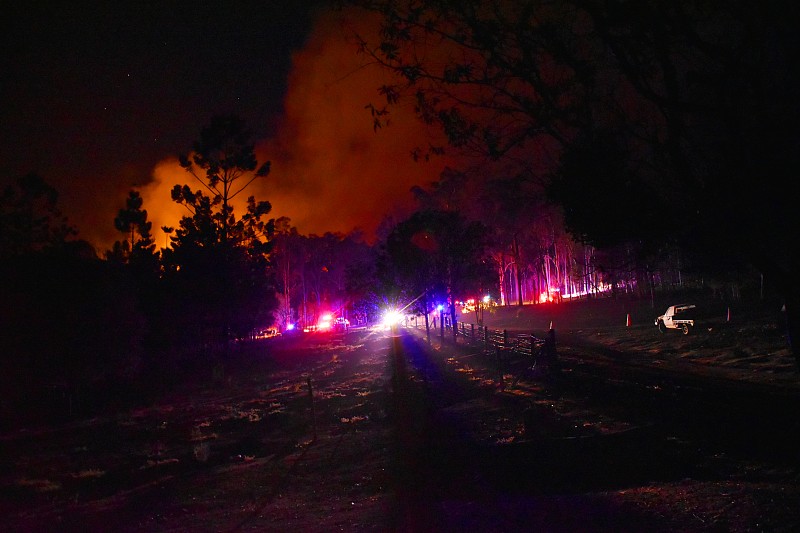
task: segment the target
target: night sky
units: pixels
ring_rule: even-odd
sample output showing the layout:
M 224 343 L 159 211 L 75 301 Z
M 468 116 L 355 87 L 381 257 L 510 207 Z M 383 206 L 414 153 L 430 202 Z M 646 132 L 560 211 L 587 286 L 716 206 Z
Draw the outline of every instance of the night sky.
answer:
M 28 172 L 36 172 L 60 191 L 60 206 L 83 237 L 103 252 L 118 238 L 112 221 L 131 187 L 140 190 L 154 226 L 174 225 L 184 212 L 169 200 L 169 190 L 175 182 L 197 185 L 174 161 L 179 153 L 186 152 L 213 115 L 234 113 L 244 118 L 254 132 L 260 161 L 272 160 L 272 174 L 249 192 L 273 204 L 273 216 L 289 216 L 302 233 L 345 232 L 357 227 L 369 235 L 385 214 L 408 208 L 410 201 L 409 187 L 435 179 L 445 162 L 424 166 L 412 162 L 409 153 L 421 137 L 413 117 L 395 117 L 392 133 L 374 132 L 365 104 L 378 101 L 379 72 L 361 68 L 355 45 L 345 39 L 346 29 L 364 22 L 354 16 L 331 11 L 310 0 L 287 2 L 176 3 L 164 2 L 73 4 L 22 2 L 3 6 L 2 120 L 1 125 L 2 186 Z

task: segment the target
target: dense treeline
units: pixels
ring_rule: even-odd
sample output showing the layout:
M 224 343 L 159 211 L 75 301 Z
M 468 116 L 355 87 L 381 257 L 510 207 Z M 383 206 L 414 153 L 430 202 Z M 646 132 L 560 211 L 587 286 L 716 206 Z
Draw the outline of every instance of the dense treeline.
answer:
M 258 166 L 244 122 L 235 117 L 216 117 L 202 133 L 200 141 L 193 146 L 192 158 L 182 158 L 182 163 L 198 188 L 176 187 L 172 199 L 188 208 L 165 251 L 157 252 L 151 233 L 151 224 L 139 193 L 132 191 L 113 223 L 123 237 L 101 258 L 89 243 L 74 239 L 77 232 L 57 209 L 57 193 L 39 176 L 25 176 L 3 192 L 0 213 L 2 217 L 2 273 L 7 286 L 2 299 L 2 362 L 4 394 L 0 411 L 4 421 L 22 420 L 39 413 L 60 415 L 112 408 L 124 401 L 137 400 L 194 375 L 221 376 L 225 358 L 238 341 L 271 324 L 277 303 L 270 265 L 270 245 L 275 222 L 265 218 L 272 206 L 249 198 L 245 214 L 237 216 L 229 202 L 253 180 L 268 174 L 269 164 Z
M 78 232 L 58 209 L 58 192 L 38 175 L 26 175 L 4 190 L 0 199 L 0 272 L 6 284 L 0 296 L 0 380 L 4 393 L 0 400 L 0 424 L 31 423 L 110 410 L 134 402 L 141 402 L 188 379 L 224 380 L 226 363 L 239 355 L 241 347 L 266 329 L 314 324 L 325 311 L 363 323 L 378 311 L 374 283 L 374 250 L 357 234 L 300 235 L 287 219 L 270 219 L 271 204 L 249 197 L 244 214 L 235 213 L 231 201 L 254 180 L 269 175 L 269 163 L 257 164 L 247 128 L 238 117 L 217 117 L 204 129 L 190 156 L 180 157 L 192 185 L 175 186 L 170 196 L 188 212 L 175 228 L 163 228 L 171 235 L 168 248 L 156 250 L 146 208 L 138 191 L 131 191 L 112 223 L 121 236 L 108 251 L 98 252 L 87 242 L 77 238 Z

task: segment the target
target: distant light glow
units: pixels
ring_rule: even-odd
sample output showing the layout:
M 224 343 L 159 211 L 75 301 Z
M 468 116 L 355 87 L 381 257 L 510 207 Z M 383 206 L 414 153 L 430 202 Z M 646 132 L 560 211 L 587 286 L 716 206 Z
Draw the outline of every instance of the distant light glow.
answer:
M 456 302 L 456 304 L 461 306 L 462 313 L 466 314 L 471 312 L 476 309 L 475 300 L 474 298 L 470 298 L 465 301 L 461 302 Z
M 321 317 L 317 325 L 317 330 L 330 330 L 332 327 L 333 316 L 329 313 L 324 313 Z
M 395 309 L 391 309 L 386 311 L 383 316 L 382 321 L 382 325 L 386 327 L 390 327 L 395 326 L 400 323 L 403 318 L 402 313 Z
M 590 290 L 584 290 L 572 292 L 565 292 L 561 295 L 563 299 L 570 299 L 581 298 L 589 295 L 602 294 L 611 291 L 612 285 L 605 283 L 601 282 L 595 287 Z
M 286 325 L 286 329 L 287 331 L 291 331 L 295 329 L 295 324 L 291 323 L 290 323 Z

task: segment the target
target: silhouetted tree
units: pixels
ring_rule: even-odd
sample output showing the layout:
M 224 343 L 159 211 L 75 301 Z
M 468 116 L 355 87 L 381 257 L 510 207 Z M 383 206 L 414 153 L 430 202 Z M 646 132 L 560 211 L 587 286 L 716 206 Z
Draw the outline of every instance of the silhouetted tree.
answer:
M 58 208 L 58 192 L 37 174 L 27 174 L 2 191 L 0 198 L 0 258 L 26 254 L 62 247 L 77 234 L 77 230 L 69 224 L 67 219 Z
M 220 237 L 223 242 L 227 240 L 229 228 L 233 223 L 233 208 L 229 202 L 242 192 L 256 179 L 268 176 L 270 169 L 270 161 L 259 166 L 249 132 L 243 120 L 235 116 L 217 116 L 212 118 L 210 125 L 202 130 L 200 140 L 195 143 L 191 156 L 181 155 L 179 159 L 181 166 L 199 182 L 211 196 L 214 203 L 221 203 L 221 209 L 214 216 L 219 225 Z M 191 202 L 190 198 L 182 198 L 183 189 L 176 188 L 173 192 L 173 199 L 177 202 Z
M 171 239 L 172 248 L 164 252 L 165 278 L 170 285 L 183 330 L 197 341 L 222 341 L 226 346 L 228 338 L 244 336 L 253 329 L 270 325 L 276 304 L 272 274 L 269 262 L 275 221 L 266 217 L 271 210 L 271 204 L 265 201 L 257 202 L 253 196 L 248 198 L 246 212 L 237 219 L 230 201 L 256 179 L 268 175 L 269 162 L 259 167 L 249 133 L 241 120 L 235 117 L 217 117 L 203 130 L 192 157 L 181 156 L 181 165 L 199 181 L 210 195 L 200 190 L 193 191 L 188 185 L 173 187 L 171 199 L 187 208 L 191 215 L 182 218 Z
M 495 288 L 496 278 L 496 266 L 488 251 L 488 242 L 486 228 L 479 223 L 466 221 L 456 213 L 440 211 L 420 211 L 397 225 L 388 237 L 378 264 L 378 277 L 384 285 L 386 292 L 404 304 L 423 297 L 429 302 L 434 301 L 450 304 L 451 317 L 455 324 L 455 301 L 469 297 L 477 297 Z
M 157 274 L 159 268 L 155 242 L 151 232 L 152 222 L 148 221 L 148 214 L 146 210 L 142 209 L 143 201 L 138 191 L 130 191 L 127 199 L 125 208 L 119 210 L 118 214 L 114 221 L 115 228 L 126 236 L 125 241 L 116 241 L 111 251 L 107 252 L 106 257 L 111 260 L 129 264 L 136 269 L 150 272 L 152 276 Z
M 377 319 L 380 312 L 381 296 L 379 292 L 379 281 L 377 277 L 377 246 L 367 246 L 362 243 L 361 254 L 351 258 L 345 268 L 345 287 L 352 309 L 352 313 L 348 318 L 354 323 L 358 322 L 363 323 Z
M 321 312 L 332 312 L 339 316 L 347 318 L 354 301 L 364 296 L 359 292 L 353 293 L 348 276 L 358 274 L 358 269 L 371 260 L 370 246 L 363 242 L 359 234 L 327 233 L 323 235 L 300 235 L 296 228 L 288 226 L 288 218 L 283 225 L 284 230 L 276 235 L 274 261 L 282 303 L 282 325 L 296 317 L 306 325 L 313 324 Z

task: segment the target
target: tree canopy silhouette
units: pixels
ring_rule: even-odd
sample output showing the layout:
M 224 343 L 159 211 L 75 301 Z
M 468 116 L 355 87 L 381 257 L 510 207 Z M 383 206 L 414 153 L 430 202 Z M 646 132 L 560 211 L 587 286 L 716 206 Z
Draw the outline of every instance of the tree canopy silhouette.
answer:
M 38 174 L 31 173 L 21 177 L 14 183 L 3 190 L 0 196 L 0 257 L 9 257 L 44 251 L 64 246 L 73 237 L 77 235 L 77 231 L 68 221 L 58 207 L 58 192 Z
M 477 222 L 468 222 L 456 213 L 437 210 L 425 210 L 416 212 L 406 220 L 399 223 L 388 236 L 382 256 L 379 260 L 378 277 L 388 287 L 394 287 L 399 301 L 404 304 L 419 299 L 424 303 L 422 307 L 427 312 L 427 302 L 436 302 L 449 305 L 449 311 L 455 323 L 455 302 L 461 299 L 480 297 L 495 290 L 497 280 L 495 263 L 488 251 L 488 235 L 485 226 Z
M 395 81 L 379 88 L 386 103 L 370 106 L 377 126 L 385 126 L 393 110 L 410 104 L 424 122 L 437 126 L 448 136 L 449 148 L 514 161 L 555 182 L 551 190 L 566 210 L 576 236 L 598 242 L 642 239 L 655 250 L 668 238 L 703 266 L 716 262 L 731 270 L 755 265 L 785 298 L 791 338 L 798 338 L 797 246 L 792 234 L 781 229 L 797 226 L 799 209 L 787 189 L 800 164 L 797 97 L 799 48 L 795 34 L 800 13 L 783 2 L 696 2 L 688 0 L 669 2 L 506 0 L 354 0 L 348 2 L 381 16 L 376 38 L 355 35 L 362 54 L 395 74 Z
M 202 189 L 194 190 L 187 185 L 175 185 L 171 199 L 187 208 L 190 214 L 183 217 L 171 238 L 172 247 L 164 252 L 165 275 L 175 293 L 178 314 L 183 322 L 183 329 L 195 335 L 215 337 L 223 342 L 232 337 L 242 337 L 256 328 L 270 325 L 276 304 L 272 271 L 269 260 L 275 224 L 274 219 L 265 219 L 272 209 L 268 201 L 256 201 L 252 195 L 248 198 L 245 213 L 237 218 L 231 200 L 246 189 L 254 180 L 268 175 L 270 163 L 258 164 L 248 130 L 239 117 L 215 117 L 209 126 L 204 128 L 191 156 L 181 156 L 181 164 L 201 185 Z

